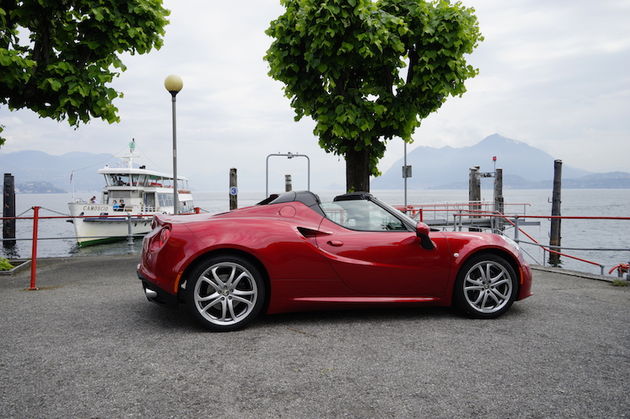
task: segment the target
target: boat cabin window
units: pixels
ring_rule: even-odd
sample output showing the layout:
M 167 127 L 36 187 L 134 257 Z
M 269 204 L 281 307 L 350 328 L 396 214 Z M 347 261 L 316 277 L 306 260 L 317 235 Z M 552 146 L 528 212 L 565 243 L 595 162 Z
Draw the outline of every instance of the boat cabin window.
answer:
M 111 190 L 109 193 L 109 200 L 113 200 L 114 199 L 118 200 L 122 198 L 123 199 L 139 198 L 140 196 L 140 191 Z
M 130 186 L 131 182 L 130 175 L 124 174 L 107 174 L 105 175 L 106 183 L 109 186 Z
M 156 206 L 155 199 L 155 193 L 153 192 L 146 192 L 144 195 L 144 205 L 146 210 L 149 211 L 154 211 Z
M 147 178 L 146 182 L 146 186 L 153 187 L 162 187 L 163 185 L 162 178 L 156 176 L 149 175 Z
M 181 201 L 180 204 L 181 206 L 179 210 L 182 212 L 186 213 L 187 212 L 194 212 L 194 204 L 192 200 L 188 200 L 186 201 Z
M 173 206 L 173 194 L 168 193 L 161 193 L 157 194 L 159 205 L 160 207 L 164 207 Z

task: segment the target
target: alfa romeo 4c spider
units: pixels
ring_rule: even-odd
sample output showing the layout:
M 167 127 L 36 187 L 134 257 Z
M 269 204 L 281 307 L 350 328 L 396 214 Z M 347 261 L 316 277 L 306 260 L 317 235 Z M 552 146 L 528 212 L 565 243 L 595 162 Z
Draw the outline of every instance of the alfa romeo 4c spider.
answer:
M 147 299 L 163 303 L 185 303 L 204 326 L 213 331 L 227 331 L 242 328 L 264 312 L 269 314 L 296 311 L 394 305 L 426 305 L 453 306 L 467 316 L 478 318 L 495 318 L 507 311 L 514 301 L 530 296 L 532 277 L 517 244 L 504 236 L 490 233 L 433 231 L 426 224 L 416 221 L 367 193 L 353 193 L 336 196 L 332 202 L 322 203 L 317 195 L 303 190 L 271 197 L 253 206 L 215 215 L 155 216 L 151 233 L 144 238 L 142 256 L 137 271 Z

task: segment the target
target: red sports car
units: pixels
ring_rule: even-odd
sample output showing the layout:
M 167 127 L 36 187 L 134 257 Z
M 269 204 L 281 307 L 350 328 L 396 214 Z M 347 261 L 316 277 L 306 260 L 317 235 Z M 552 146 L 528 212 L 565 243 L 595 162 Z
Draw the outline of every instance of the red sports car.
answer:
M 317 195 L 304 191 L 274 196 L 254 206 L 215 215 L 155 216 L 152 232 L 145 237 L 138 275 L 149 300 L 166 303 L 185 302 L 200 322 L 211 330 L 224 331 L 242 328 L 263 312 L 274 313 L 318 309 L 331 309 L 383 305 L 412 304 L 453 305 L 469 316 L 480 318 L 494 318 L 505 312 L 513 302 L 530 296 L 532 275 L 516 243 L 500 235 L 485 233 L 431 231 L 425 223 L 418 223 L 367 193 L 354 193 L 337 196 L 331 203 L 322 203 Z

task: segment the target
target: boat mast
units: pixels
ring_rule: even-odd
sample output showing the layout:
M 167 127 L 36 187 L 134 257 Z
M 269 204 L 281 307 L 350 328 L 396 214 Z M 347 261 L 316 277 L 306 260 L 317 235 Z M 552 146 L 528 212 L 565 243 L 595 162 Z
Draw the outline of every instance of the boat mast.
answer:
M 135 148 L 135 138 L 132 138 L 132 140 L 129 144 L 129 149 L 128 168 L 131 169 L 133 168 L 133 160 Z

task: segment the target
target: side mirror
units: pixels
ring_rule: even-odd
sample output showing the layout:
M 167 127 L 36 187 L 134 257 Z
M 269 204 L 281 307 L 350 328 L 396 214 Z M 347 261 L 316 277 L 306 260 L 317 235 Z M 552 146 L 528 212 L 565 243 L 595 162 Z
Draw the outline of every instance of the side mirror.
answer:
M 418 222 L 416 226 L 416 236 L 420 239 L 420 243 L 423 248 L 428 250 L 432 250 L 436 248 L 435 243 L 429 238 L 430 229 L 428 225 L 422 222 Z

